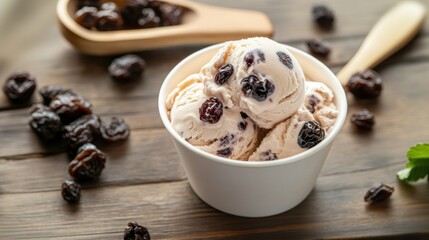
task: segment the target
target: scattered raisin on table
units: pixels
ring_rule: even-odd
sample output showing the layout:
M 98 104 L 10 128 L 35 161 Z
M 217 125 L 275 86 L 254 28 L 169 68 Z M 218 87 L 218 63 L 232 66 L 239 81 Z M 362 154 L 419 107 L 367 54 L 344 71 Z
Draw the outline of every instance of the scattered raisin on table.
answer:
M 230 78 L 233 73 L 233 66 L 230 64 L 226 64 L 219 68 L 219 69 L 216 75 L 215 76 L 215 80 L 214 80 L 218 85 L 222 85 L 226 83 L 229 78 Z
M 325 136 L 325 132 L 317 121 L 307 121 L 303 126 L 298 135 L 298 145 L 302 148 L 311 148 L 315 146 L 323 140 Z
M 61 120 L 65 123 L 68 123 L 84 115 L 91 114 L 93 109 L 91 109 L 92 105 L 86 100 L 80 96 L 68 94 L 59 94 L 51 101 L 50 106 L 51 109 L 60 116 Z
M 323 57 L 327 57 L 328 56 L 330 52 L 330 48 L 327 44 L 322 41 L 315 39 L 311 39 L 313 40 L 308 40 L 306 43 L 311 53 L 315 55 Z
M 76 157 L 69 163 L 68 170 L 70 175 L 75 179 L 80 181 L 96 179 L 101 175 L 101 173 L 105 166 L 106 156 L 103 152 L 98 149 L 92 144 L 85 144 L 79 149 Z
M 109 73 L 112 79 L 119 81 L 128 81 L 135 80 L 141 77 L 145 69 L 145 61 L 137 55 L 132 54 L 128 54 L 118 58 L 114 59 L 108 68 Z
M 119 29 L 122 26 L 123 22 L 121 15 L 116 12 L 109 10 L 100 10 L 102 11 L 98 11 L 97 15 L 98 19 L 95 26 L 97 30 L 102 31 L 110 31 Z
M 101 125 L 100 130 L 101 136 L 105 141 L 112 142 L 124 140 L 128 138 L 130 133 L 130 131 L 129 127 L 123 119 L 118 117 L 105 117 L 101 118 Z
M 49 109 L 50 108 L 40 104 L 34 105 L 31 110 L 32 112 L 30 119 L 29 124 L 35 133 L 40 137 L 45 140 L 50 140 L 56 138 L 61 133 L 62 127 L 62 123 L 60 117 Z
M 313 21 L 321 28 L 327 30 L 332 29 L 335 20 L 335 16 L 333 11 L 331 9 L 324 5 L 314 5 L 312 9 L 312 13 Z
M 65 141 L 67 147 L 72 150 L 75 150 L 84 144 L 92 142 L 100 132 L 100 121 L 98 116 L 94 115 L 86 115 L 77 119 L 68 125 L 63 128 L 63 138 Z
M 215 124 L 219 121 L 223 114 L 223 106 L 222 102 L 217 98 L 215 97 L 211 97 L 205 101 L 201 106 L 199 109 L 200 120 L 207 123 L 211 124 Z
M 375 123 L 375 119 L 373 113 L 366 109 L 362 109 L 362 110 L 352 114 L 351 119 L 352 124 L 354 124 L 357 128 L 367 130 L 372 130 L 373 127 Z
M 66 89 L 62 87 L 54 85 L 49 85 L 42 87 L 39 89 L 39 93 L 42 97 L 45 105 L 49 105 L 51 102 L 57 95 L 64 94 L 72 95 L 77 96 L 77 94 L 71 90 L 70 89 Z
M 81 192 L 81 187 L 79 184 L 72 180 L 65 180 L 62 184 L 62 196 L 64 200 L 70 203 L 75 203 L 79 201 L 80 200 Z
M 76 12 L 74 16 L 74 20 L 80 25 L 85 28 L 90 29 L 94 28 L 98 20 L 98 14 L 97 16 L 98 10 L 98 9 L 94 7 L 83 7 Z
M 370 203 L 377 202 L 381 202 L 386 200 L 391 196 L 394 191 L 394 187 L 389 186 L 382 183 L 380 183 L 372 186 L 368 191 L 364 197 L 364 201 Z
M 275 90 L 275 86 L 267 79 L 261 80 L 255 75 L 249 75 L 249 76 L 241 80 L 241 89 L 245 96 L 254 98 L 255 100 L 259 101 L 263 101 L 267 99 L 274 91 Z
M 149 240 L 151 239 L 148 229 L 140 225 L 136 222 L 129 222 L 127 227 L 125 228 L 124 233 L 124 240 Z
M 24 71 L 16 72 L 10 75 L 3 85 L 3 90 L 6 95 L 10 101 L 17 103 L 21 103 L 29 101 L 33 94 L 36 88 L 36 78 L 29 73 Z
M 378 73 L 369 69 L 364 71 L 353 74 L 347 83 L 347 87 L 350 92 L 358 99 L 372 99 L 377 98 L 380 94 L 382 90 L 382 80 Z

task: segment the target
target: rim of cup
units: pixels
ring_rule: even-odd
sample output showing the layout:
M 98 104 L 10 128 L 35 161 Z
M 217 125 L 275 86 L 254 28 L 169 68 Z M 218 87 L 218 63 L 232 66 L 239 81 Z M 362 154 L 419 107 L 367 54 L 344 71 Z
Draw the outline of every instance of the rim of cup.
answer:
M 173 68 L 165 78 L 160 90 L 158 100 L 158 107 L 160 116 L 163 123 L 168 132 L 172 135 L 174 139 L 184 146 L 189 150 L 209 159 L 222 164 L 244 167 L 271 167 L 291 163 L 308 157 L 326 147 L 337 135 L 341 129 L 345 121 L 347 113 L 347 99 L 343 88 L 340 82 L 330 69 L 318 60 L 309 54 L 303 51 L 285 44 L 284 44 L 293 55 L 298 54 L 308 59 L 319 68 L 323 70 L 328 75 L 330 80 L 332 83 L 331 89 L 333 92 L 336 99 L 336 105 L 338 112 L 337 118 L 329 133 L 320 143 L 313 147 L 295 155 L 270 161 L 247 161 L 231 159 L 222 157 L 206 152 L 191 144 L 181 137 L 174 129 L 168 117 L 165 102 L 168 95 L 167 90 L 177 72 L 185 65 L 193 61 L 195 57 L 215 49 L 220 48 L 225 43 L 220 43 L 206 47 L 195 52 L 185 58 Z

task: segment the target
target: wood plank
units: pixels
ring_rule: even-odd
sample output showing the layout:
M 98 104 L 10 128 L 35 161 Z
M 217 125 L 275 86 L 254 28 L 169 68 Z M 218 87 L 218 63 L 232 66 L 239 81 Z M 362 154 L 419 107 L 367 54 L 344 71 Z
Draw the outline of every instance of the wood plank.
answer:
M 119 239 L 128 220 L 136 220 L 150 229 L 153 239 L 270 239 L 277 239 L 292 235 L 296 238 L 327 238 L 376 236 L 390 234 L 423 233 L 429 237 L 427 221 L 429 216 L 427 183 L 423 182 L 412 185 L 397 184 L 391 172 L 395 167 L 352 173 L 341 176 L 329 176 L 321 177 L 312 193 L 301 205 L 286 213 L 264 219 L 235 217 L 217 211 L 207 206 L 194 195 L 186 181 L 166 183 L 84 189 L 80 205 L 68 205 L 62 200 L 59 191 L 13 194 L 0 194 L 0 239 L 16 239 L 29 234 L 35 239 L 42 238 L 46 239 L 69 236 L 80 236 L 87 239 L 100 239 L 100 235 L 108 239 Z M 384 203 L 370 206 L 364 203 L 362 199 L 368 187 L 367 179 L 389 179 L 387 183 L 395 185 L 396 191 L 390 200 Z M 342 186 L 344 177 L 350 178 L 354 186 Z
M 132 132 L 128 141 L 120 144 L 115 144 L 102 146 L 101 148 L 108 156 L 106 167 L 101 176 L 100 180 L 93 184 L 86 184 L 85 186 L 90 187 L 108 185 L 118 185 L 167 181 L 175 181 L 185 179 L 185 175 L 179 163 L 177 155 L 170 139 L 163 130 L 146 130 Z M 57 189 L 66 178 L 70 178 L 67 172 L 69 158 L 66 153 L 45 156 L 35 155 L 24 156 L 25 159 L 17 161 L 11 160 L 0 160 L 0 194 L 5 193 L 35 192 L 46 191 Z

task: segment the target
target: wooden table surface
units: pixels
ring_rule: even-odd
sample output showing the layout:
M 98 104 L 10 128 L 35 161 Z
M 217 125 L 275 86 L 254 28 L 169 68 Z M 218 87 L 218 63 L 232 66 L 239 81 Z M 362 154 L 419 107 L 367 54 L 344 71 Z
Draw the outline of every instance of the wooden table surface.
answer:
M 96 112 L 102 116 L 117 115 L 125 118 L 132 129 L 131 137 L 126 143 L 101 148 L 109 155 L 107 165 L 99 181 L 84 185 L 80 205 L 69 205 L 61 198 L 60 185 L 68 177 L 67 170 L 68 158 L 59 144 L 43 144 L 28 127 L 28 109 L 31 104 L 21 106 L 11 105 L 0 92 L 0 239 L 122 239 L 124 226 L 131 220 L 136 220 L 149 229 L 153 239 L 335 239 L 391 236 L 397 239 L 429 239 L 429 185 L 426 180 L 410 185 L 399 183 L 394 174 L 406 164 L 405 154 L 411 145 L 429 140 L 428 118 L 429 86 L 429 23 L 412 43 L 377 68 L 384 81 L 384 88 L 379 101 L 371 103 L 359 103 L 349 97 L 350 113 L 365 106 L 376 114 L 376 126 L 372 132 L 359 133 L 347 121 L 333 146 L 313 191 L 303 203 L 288 212 L 272 217 L 254 219 L 231 216 L 213 209 L 196 197 L 189 185 L 171 140 L 161 122 L 157 110 L 157 95 L 165 75 L 183 58 L 204 46 L 186 46 L 147 51 L 139 53 L 147 62 L 147 71 L 142 80 L 127 84 L 118 84 L 109 79 L 106 68 L 113 57 L 92 57 L 79 54 L 61 35 L 56 25 L 54 0 L 25 1 L 1 0 L 0 8 L 0 84 L 13 72 L 20 69 L 27 70 L 37 76 L 39 86 L 54 84 L 74 89 L 92 102 Z M 336 29 L 331 32 L 321 32 L 312 25 L 309 8 L 317 1 L 282 0 L 256 1 L 204 0 L 204 2 L 236 8 L 260 10 L 269 15 L 275 27 L 275 40 L 306 50 L 305 41 L 317 37 L 325 39 L 332 45 L 332 53 L 325 63 L 335 72 L 347 62 L 362 42 L 366 34 L 382 13 L 398 1 L 377 1 L 365 0 L 357 1 L 323 0 L 336 11 Z M 371 185 L 379 182 L 393 185 L 396 190 L 389 201 L 372 207 L 363 202 L 363 196 Z M 36 96 L 32 102 L 41 102 L 40 96 Z M 429 7 L 429 0 L 424 0 L 424 4 Z

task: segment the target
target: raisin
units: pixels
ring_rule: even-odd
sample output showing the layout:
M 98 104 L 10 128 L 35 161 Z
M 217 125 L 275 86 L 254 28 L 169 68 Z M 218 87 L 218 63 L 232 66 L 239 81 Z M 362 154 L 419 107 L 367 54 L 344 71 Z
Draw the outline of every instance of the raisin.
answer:
M 124 240 L 149 240 L 151 239 L 148 229 L 140 225 L 136 222 L 129 222 L 127 227 L 125 228 L 124 233 Z
M 161 20 L 156 14 L 154 10 L 150 8 L 144 8 L 141 13 L 141 17 L 139 18 L 137 22 L 139 27 L 144 28 L 150 28 L 157 27 L 161 26 Z
M 74 150 L 87 143 L 91 142 L 96 138 L 100 131 L 100 122 L 99 118 L 95 115 L 87 115 L 79 118 L 68 125 L 65 126 L 63 130 L 63 138 L 65 141 L 66 145 L 69 149 Z
M 200 119 L 202 121 L 210 124 L 214 124 L 218 122 L 222 116 L 223 114 L 223 105 L 221 101 L 217 98 L 215 97 L 211 97 L 205 101 L 199 109 Z
M 325 132 L 317 121 L 307 121 L 303 126 L 298 135 L 298 145 L 302 148 L 312 148 L 323 140 L 325 136 Z
M 119 81 L 128 81 L 135 80 L 141 77 L 145 69 L 145 61 L 137 55 L 132 54 L 128 54 L 118 58 L 112 61 L 108 68 L 109 73 L 112 79 Z
M 62 196 L 64 200 L 70 203 L 75 203 L 79 201 L 80 200 L 81 192 L 81 187 L 79 184 L 72 180 L 65 180 L 62 184 Z
M 279 57 L 280 62 L 290 69 L 292 70 L 293 69 L 293 65 L 291 57 L 287 54 L 283 52 L 279 52 L 281 51 L 277 52 L 277 56 Z
M 373 127 L 375 123 L 375 119 L 373 113 L 366 109 L 363 109 L 358 112 L 352 114 L 351 119 L 352 124 L 354 124 L 357 128 L 365 130 L 372 130 Z
M 120 10 L 116 3 L 112 2 L 106 2 L 101 5 L 100 10 L 106 10 L 115 12 L 119 14 L 120 14 Z
M 261 158 L 260 160 L 265 161 L 269 161 L 278 159 L 277 154 L 272 152 L 271 150 L 266 150 L 268 151 L 263 152 L 260 154 Z
M 372 186 L 367 192 L 364 197 L 364 201 L 369 203 L 380 202 L 387 200 L 392 194 L 394 191 L 394 187 L 389 186 L 382 183 L 380 183 Z
M 49 86 L 45 86 L 39 89 L 39 93 L 42 97 L 45 105 L 49 105 L 51 102 L 57 95 L 64 94 L 77 96 L 77 94 L 71 90 L 70 89 L 66 89 L 62 87 L 53 85 L 47 85 Z
M 4 93 L 5 93 L 9 100 L 15 103 L 21 103 L 29 101 L 33 94 L 36 88 L 36 80 L 34 76 L 24 71 L 20 71 L 22 72 L 18 72 L 11 74 L 5 82 L 3 88 Z
M 75 158 L 69 163 L 68 169 L 69 173 L 74 179 L 83 181 L 88 180 L 96 179 L 100 176 L 102 171 L 105 167 L 106 155 L 98 149 L 92 144 L 85 144 L 77 151 L 79 152 Z
M 229 157 L 232 153 L 232 148 L 230 147 L 226 147 L 228 148 L 224 148 L 217 151 L 217 154 L 223 157 Z
M 50 107 L 55 113 L 59 115 L 63 123 L 68 123 L 84 115 L 91 114 L 92 112 L 91 108 L 91 104 L 83 98 L 79 96 L 67 94 L 60 94 L 55 97 L 50 103 Z
M 243 119 L 247 119 L 248 117 L 248 115 L 246 113 L 242 112 L 240 112 L 240 114 Z
M 382 80 L 378 73 L 372 70 L 364 70 L 366 71 L 359 72 L 352 75 L 347 84 L 348 90 L 358 99 L 372 99 L 376 98 L 380 95 L 382 88 Z
M 267 79 L 261 80 L 255 75 L 249 75 L 249 76 L 241 80 L 241 85 L 242 91 L 246 97 L 251 97 L 258 101 L 263 101 L 267 99 L 274 91 L 275 90 L 275 86 Z
M 53 111 L 50 108 L 45 105 L 41 104 L 33 104 L 31 108 L 30 109 L 30 114 L 31 114 L 35 112 L 49 111 Z
M 105 140 L 109 142 L 112 142 L 124 140 L 128 138 L 130 133 L 130 131 L 129 127 L 123 119 L 118 117 L 103 117 L 101 120 L 101 125 L 100 129 L 101 137 Z
M 247 127 L 248 123 L 245 121 L 240 121 L 238 124 L 238 129 L 241 131 L 245 131 Z
M 322 41 L 315 39 L 313 39 L 306 42 L 306 43 L 309 49 L 312 54 L 317 55 L 322 57 L 326 57 L 328 56 L 330 52 L 330 48 L 327 44 Z
M 229 134 L 225 136 L 220 139 L 220 143 L 219 146 L 222 147 L 226 146 L 230 144 L 233 144 L 235 139 L 235 135 L 233 134 Z
M 335 18 L 333 11 L 326 6 L 322 5 L 314 5 L 312 9 L 312 13 L 313 21 L 321 28 L 327 30 L 332 29 Z
M 160 4 L 158 8 L 157 8 L 159 16 L 160 16 L 162 23 L 163 26 L 168 26 L 177 25 L 181 23 L 182 17 L 182 8 L 179 7 L 175 5 L 166 3 L 162 3 L 164 4 Z
M 217 83 L 219 85 L 223 85 L 231 76 L 233 72 L 233 66 L 230 64 L 226 64 L 220 68 L 215 76 L 215 83 Z
M 130 26 L 136 26 L 138 21 L 141 16 L 142 12 L 142 10 L 148 6 L 148 1 L 146 0 L 131 0 L 127 1 L 122 10 L 122 16 L 126 24 Z
M 311 95 L 308 99 L 308 104 L 307 102 L 306 108 L 312 113 L 314 113 L 316 109 L 317 104 L 321 101 L 314 95 Z
M 247 67 L 249 67 L 253 65 L 255 61 L 255 57 L 257 57 L 256 62 L 259 63 L 265 63 L 265 56 L 263 52 L 259 49 L 255 49 L 251 51 L 250 51 L 244 56 L 244 60 L 246 63 Z
M 74 20 L 80 25 L 85 28 L 90 29 L 94 28 L 98 20 L 98 14 L 97 16 L 98 10 L 98 9 L 94 7 L 83 7 L 76 12 L 74 16 Z
M 76 5 L 76 9 L 78 9 L 78 10 L 84 7 L 94 7 L 98 9 L 100 6 L 100 1 L 98 0 L 76 0 L 77 4 Z
M 97 13 L 97 15 L 98 19 L 95 26 L 97 30 L 102 31 L 109 31 L 116 30 L 122 26 L 123 24 L 123 20 L 121 16 L 121 15 L 116 12 L 109 10 L 102 10 Z
M 56 138 L 60 134 L 62 129 L 62 125 L 60 117 L 49 109 L 49 108 L 43 105 L 39 104 L 32 108 L 32 112 L 29 123 L 30 126 L 38 136 L 45 140 L 50 140 Z

